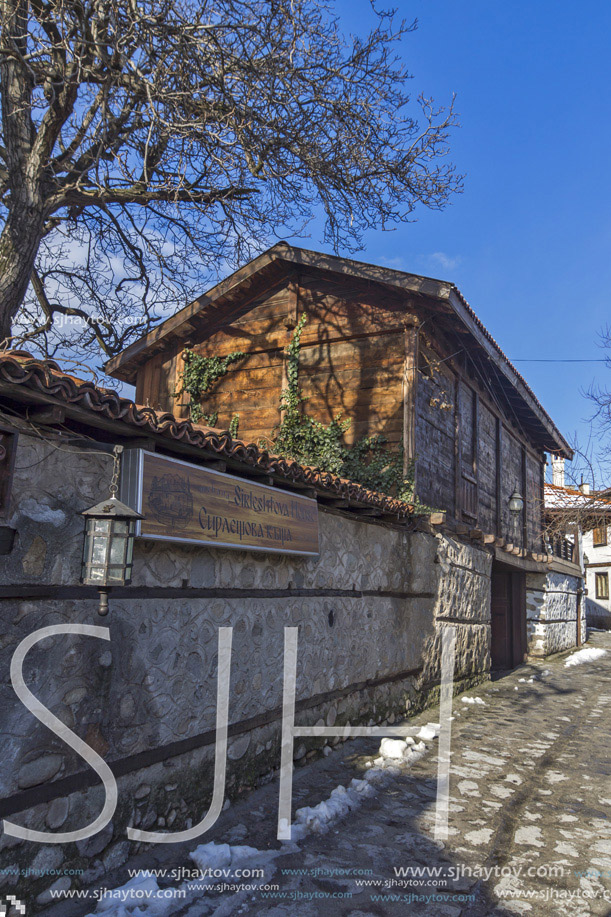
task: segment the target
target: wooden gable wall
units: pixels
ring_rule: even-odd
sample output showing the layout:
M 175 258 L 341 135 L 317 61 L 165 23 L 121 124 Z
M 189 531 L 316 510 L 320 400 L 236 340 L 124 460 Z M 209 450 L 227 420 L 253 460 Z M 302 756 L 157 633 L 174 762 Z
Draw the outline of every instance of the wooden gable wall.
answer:
M 328 424 L 338 413 L 352 421 L 346 441 L 371 433 L 384 433 L 392 444 L 401 441 L 403 430 L 403 411 L 404 315 L 399 312 L 397 303 L 385 304 L 362 288 L 351 288 L 342 283 L 304 276 L 297 283 L 291 280 L 255 303 L 248 312 L 206 340 L 190 344 L 197 354 L 223 357 L 238 350 L 245 354 L 216 385 L 203 404 L 206 413 L 218 412 L 217 426 L 226 429 L 234 414 L 239 414 L 239 438 L 257 442 L 268 435 L 280 421 L 279 398 L 286 381 L 285 350 L 300 315 L 306 313 L 307 321 L 301 336 L 300 383 L 303 395 L 307 398 L 307 411 L 314 418 Z M 171 397 L 179 384 L 181 365 L 180 352 L 155 356 L 139 374 L 138 401 L 186 416 L 186 402 Z
M 246 354 L 206 397 L 203 408 L 206 413 L 218 412 L 217 427 L 227 429 L 233 416 L 238 413 L 240 439 L 263 442 L 280 422 L 279 398 L 286 381 L 286 348 L 300 315 L 308 317 L 301 339 L 300 382 L 310 416 L 328 424 L 338 413 L 352 421 L 345 440 L 383 433 L 391 444 L 407 442 L 407 454 L 416 454 L 417 492 L 421 502 L 446 512 L 457 524 L 519 542 L 531 550 L 540 551 L 544 453 L 532 443 L 511 410 L 502 408 L 485 379 L 473 372 L 468 360 L 456 354 L 458 345 L 439 330 L 435 321 L 425 320 L 421 332 L 414 334 L 415 311 L 409 302 L 376 285 L 361 284 L 336 275 L 305 272 L 287 279 L 249 305 L 243 314 L 205 340 L 186 342 L 197 354 L 222 357 L 239 350 Z M 189 411 L 184 399 L 174 399 L 181 372 L 182 344 L 177 351 L 155 355 L 138 374 L 137 401 L 186 417 Z M 521 491 L 527 505 L 517 533 L 507 505 L 515 486 Z M 410 375 L 410 342 L 417 342 L 417 366 Z

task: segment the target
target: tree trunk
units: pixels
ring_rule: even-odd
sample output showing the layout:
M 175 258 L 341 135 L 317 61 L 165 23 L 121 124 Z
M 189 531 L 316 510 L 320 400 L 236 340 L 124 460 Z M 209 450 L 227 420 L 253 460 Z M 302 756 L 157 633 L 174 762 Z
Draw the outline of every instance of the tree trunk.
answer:
M 20 207 L 13 207 L 0 237 L 0 344 L 10 337 L 12 322 L 24 299 L 32 273 L 43 232 L 44 216 L 41 207 Z
M 16 47 L 23 59 L 28 55 L 28 0 L 0 0 L 0 45 L 3 51 L 0 61 L 0 84 L 2 100 L 2 132 L 10 196 L 6 205 L 9 212 L 0 237 L 0 345 L 5 346 L 10 335 L 12 322 L 24 299 L 42 237 L 45 213 L 42 182 L 45 163 L 31 155 L 36 132 L 32 117 L 32 95 L 34 87 L 32 76 L 13 52 Z

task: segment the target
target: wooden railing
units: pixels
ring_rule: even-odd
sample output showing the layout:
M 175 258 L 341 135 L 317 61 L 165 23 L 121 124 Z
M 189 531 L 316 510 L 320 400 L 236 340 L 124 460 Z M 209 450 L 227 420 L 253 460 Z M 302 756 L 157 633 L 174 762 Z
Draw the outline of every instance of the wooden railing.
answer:
M 548 539 L 549 549 L 550 547 L 552 555 L 568 562 L 575 562 L 574 555 L 575 547 L 574 543 L 562 535 L 555 535 Z

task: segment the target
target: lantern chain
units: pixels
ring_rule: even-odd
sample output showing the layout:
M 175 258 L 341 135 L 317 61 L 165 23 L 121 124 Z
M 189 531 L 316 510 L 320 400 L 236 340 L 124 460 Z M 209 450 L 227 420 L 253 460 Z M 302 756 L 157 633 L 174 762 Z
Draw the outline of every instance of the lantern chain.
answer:
M 113 449 L 114 460 L 113 465 L 113 472 L 109 489 L 111 498 L 117 498 L 119 487 L 120 463 L 120 457 L 124 448 L 122 445 L 115 445 Z

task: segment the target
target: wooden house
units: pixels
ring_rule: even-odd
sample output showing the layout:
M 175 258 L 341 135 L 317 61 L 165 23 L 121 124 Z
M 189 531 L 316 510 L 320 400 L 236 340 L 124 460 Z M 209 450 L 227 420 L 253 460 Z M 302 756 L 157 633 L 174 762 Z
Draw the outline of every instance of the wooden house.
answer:
M 286 347 L 301 315 L 308 316 L 301 338 L 300 383 L 310 416 L 328 423 L 339 413 L 352 422 L 346 439 L 384 433 L 390 444 L 403 444 L 406 463 L 415 462 L 416 494 L 422 502 L 445 512 L 450 530 L 488 543 L 497 553 L 498 576 L 493 584 L 493 607 L 504 620 L 505 642 L 513 640 L 515 659 L 523 655 L 525 636 L 524 611 L 518 613 L 520 634 L 511 638 L 511 607 L 520 605 L 523 586 L 509 575 L 543 561 L 542 522 L 546 452 L 572 458 L 572 450 L 521 375 L 515 369 L 453 283 L 296 248 L 282 242 L 256 258 L 108 362 L 107 373 L 136 386 L 136 402 L 187 417 L 188 406 L 174 396 L 181 383 L 182 354 L 186 347 L 208 357 L 244 353 L 206 397 L 205 412 L 218 412 L 217 426 L 227 428 L 234 414 L 239 414 L 239 438 L 260 442 L 280 422 L 280 394 L 286 383 Z M 517 491 L 525 503 L 520 514 L 510 512 L 510 498 Z

